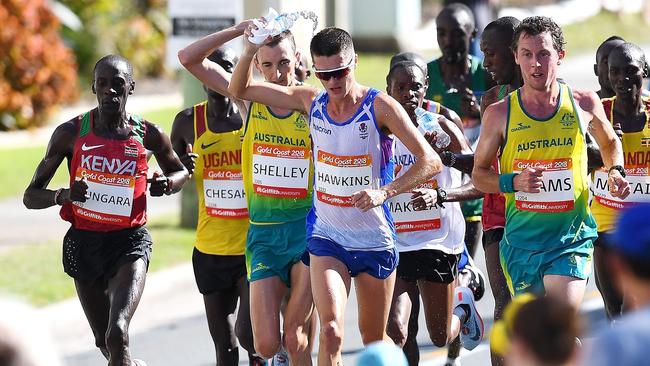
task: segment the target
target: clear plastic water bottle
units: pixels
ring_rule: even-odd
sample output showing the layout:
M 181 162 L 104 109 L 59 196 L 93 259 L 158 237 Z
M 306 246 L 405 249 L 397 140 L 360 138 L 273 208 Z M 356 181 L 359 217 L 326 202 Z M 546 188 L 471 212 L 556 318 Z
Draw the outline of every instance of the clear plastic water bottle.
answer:
M 291 29 L 296 22 L 300 17 L 312 21 L 313 25 L 312 33 L 316 28 L 318 19 L 314 12 L 308 11 L 303 11 L 278 14 L 276 10 L 272 8 L 269 8 L 268 13 L 263 17 L 267 24 L 254 20 L 254 24 L 259 28 L 252 31 L 253 35 L 249 37 L 249 41 L 256 44 L 260 44 L 264 42 L 268 36 L 275 36 L 287 30 Z
M 426 132 L 436 132 L 437 134 L 435 146 L 441 149 L 443 149 L 450 145 L 451 140 L 449 135 L 444 131 L 438 122 L 438 119 L 436 115 L 420 107 L 415 109 L 418 125 Z

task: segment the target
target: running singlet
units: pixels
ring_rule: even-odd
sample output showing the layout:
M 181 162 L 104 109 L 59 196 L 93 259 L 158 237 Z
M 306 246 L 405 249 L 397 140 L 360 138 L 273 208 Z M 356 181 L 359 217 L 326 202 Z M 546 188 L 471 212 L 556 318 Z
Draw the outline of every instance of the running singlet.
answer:
M 426 99 L 429 99 L 439 103 L 459 114 L 462 119 L 463 117 L 462 112 L 460 107 L 461 95 L 458 91 L 453 90 L 445 84 L 440 69 L 440 58 L 427 63 L 427 71 L 429 80 L 429 84 L 426 95 Z M 487 87 L 486 82 L 486 72 L 480 59 L 470 56 L 471 63 L 470 69 L 471 81 L 469 88 L 474 92 L 479 94 L 485 91 Z M 479 95 L 476 99 L 480 99 Z
M 640 202 L 650 201 L 650 117 L 648 113 L 650 106 L 650 97 L 642 97 L 646 114 L 646 122 L 642 130 L 638 132 L 627 132 L 622 134 L 622 141 L 626 178 L 630 184 L 631 193 L 624 201 L 618 198 L 612 197 L 609 192 L 608 179 L 608 171 L 604 168 L 595 171 L 593 175 L 592 189 L 594 196 L 591 209 L 598 225 L 598 232 L 608 232 L 614 229 L 619 210 Z M 610 122 L 614 123 L 613 110 L 616 97 L 601 100 Z
M 374 112 L 374 100 L 379 91 L 375 89 L 370 89 L 359 109 L 349 120 L 340 123 L 332 120 L 327 113 L 328 94 L 323 92 L 317 96 L 312 105 L 310 113 L 310 126 L 313 144 L 313 153 L 315 165 L 314 190 L 315 194 L 313 207 L 308 218 L 308 238 L 317 237 L 330 240 L 349 250 L 384 250 L 394 247 L 394 227 L 387 203 L 364 212 L 353 206 L 351 197 L 355 192 L 365 189 L 377 189 L 393 180 L 392 139 L 384 134 L 378 129 Z
M 194 124 L 194 137 L 193 152 L 198 154 L 194 173 L 196 184 L 198 200 L 198 220 L 196 232 L 195 247 L 203 253 L 214 255 L 243 255 L 245 246 L 248 227 L 248 213 L 242 178 L 241 165 L 241 140 L 243 128 L 235 131 L 216 133 L 210 131 L 207 122 L 207 103 L 203 102 L 193 107 Z
M 575 242 L 596 237 L 596 224 L 591 214 L 588 204 L 589 196 L 587 170 L 587 155 L 583 128 L 581 119 L 570 89 L 566 84 L 558 83 L 560 90 L 556 112 L 546 119 L 537 119 L 527 114 L 522 105 L 520 88 L 508 95 L 508 116 L 505 133 L 506 137 L 500 161 L 501 173 L 518 173 L 529 167 L 542 167 L 547 170 L 543 171 L 541 193 L 506 193 L 506 226 L 503 240 L 511 246 L 529 250 L 546 250 L 563 248 Z
M 70 166 L 70 184 L 85 177 L 88 188 L 85 202 L 65 202 L 59 213 L 63 219 L 72 223 L 73 228 L 98 232 L 106 232 L 141 226 L 146 223 L 147 158 L 143 142 L 146 131 L 146 125 L 140 117 L 132 115 L 128 118 L 132 129 L 130 137 L 124 140 L 109 139 L 95 135 L 93 131 L 93 114 L 90 110 L 77 118 L 78 134 L 73 150 L 72 160 Z
M 388 205 L 394 221 L 395 229 L 397 233 L 396 245 L 399 252 L 413 251 L 424 249 L 432 249 L 441 251 L 448 254 L 457 254 L 463 252 L 465 231 L 464 219 L 458 202 L 444 202 L 444 209 L 437 206 L 421 211 L 415 211 L 411 202 L 412 193 L 408 192 L 397 195 L 389 200 Z M 460 171 L 447 167 L 443 167 L 442 171 L 425 183 L 418 186 L 418 188 L 434 189 L 438 187 L 449 188 L 460 186 L 462 179 Z M 416 158 L 400 140 L 396 139 L 394 147 L 394 157 L 396 176 L 400 177 L 408 171 L 415 162 Z M 417 129 L 423 134 L 422 128 Z
M 280 223 L 293 221 L 305 218 L 312 204 L 311 200 L 313 164 L 312 166 L 309 132 L 309 127 L 302 113 L 294 111 L 285 116 L 275 116 L 266 105 L 254 102 L 250 106 L 242 148 L 242 168 L 246 195 L 251 223 Z
M 484 196 L 482 211 L 482 220 L 483 230 L 485 231 L 493 229 L 502 228 L 505 226 L 505 199 L 502 193 L 489 193 Z M 508 85 L 500 85 L 498 90 L 497 101 L 501 100 L 507 95 L 508 89 Z M 492 165 L 496 172 L 500 173 L 499 161 L 498 156 L 495 156 Z

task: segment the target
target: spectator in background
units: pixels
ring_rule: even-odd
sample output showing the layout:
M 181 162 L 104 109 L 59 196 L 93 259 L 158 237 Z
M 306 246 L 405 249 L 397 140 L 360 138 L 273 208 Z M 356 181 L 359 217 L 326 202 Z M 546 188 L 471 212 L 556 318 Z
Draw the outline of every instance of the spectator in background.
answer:
M 579 342 L 577 338 L 580 333 L 580 326 L 579 319 L 571 305 L 553 297 L 546 297 L 536 298 L 529 293 L 515 297 L 505 310 L 503 319 L 494 324 L 490 337 L 491 352 L 504 356 L 506 366 L 567 366 L 575 364 Z
M 477 30 L 477 34 L 474 40 L 472 41 L 470 49 L 470 54 L 481 59 L 483 58 L 483 54 L 480 48 L 480 43 L 479 41 L 483 31 L 487 24 L 496 19 L 496 12 L 494 6 L 495 0 L 443 0 L 443 6 L 446 6 L 452 3 L 461 3 L 470 8 L 474 15 L 475 23 Z
M 632 299 L 631 312 L 627 313 L 615 323 L 614 327 L 608 327 L 597 335 L 590 348 L 585 354 L 584 366 L 618 365 L 631 366 L 648 365 L 648 354 L 647 349 L 650 344 L 650 290 L 650 226 L 646 224 L 650 213 L 650 203 L 642 203 L 625 211 L 619 216 L 618 223 L 609 243 L 609 256 L 606 258 L 615 282 L 620 291 Z

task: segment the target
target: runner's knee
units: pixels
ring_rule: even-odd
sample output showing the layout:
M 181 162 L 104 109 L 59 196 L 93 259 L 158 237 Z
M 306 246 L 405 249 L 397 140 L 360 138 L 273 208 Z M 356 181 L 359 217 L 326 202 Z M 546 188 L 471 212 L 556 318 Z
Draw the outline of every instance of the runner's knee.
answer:
M 273 357 L 280 349 L 280 340 L 274 337 L 254 337 L 254 346 L 256 353 L 264 358 L 269 359 Z
M 343 336 L 343 329 L 340 328 L 336 321 L 329 321 L 322 324 L 321 329 L 321 346 L 324 346 L 326 348 L 327 352 L 331 354 L 336 353 L 341 349 Z

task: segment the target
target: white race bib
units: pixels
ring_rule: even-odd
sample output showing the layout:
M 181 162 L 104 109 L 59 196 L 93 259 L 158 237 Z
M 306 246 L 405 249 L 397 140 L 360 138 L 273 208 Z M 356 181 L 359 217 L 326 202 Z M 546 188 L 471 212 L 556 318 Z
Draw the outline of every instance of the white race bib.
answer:
M 625 168 L 626 178 L 630 185 L 630 195 L 624 200 L 611 196 L 608 183 L 608 171 L 601 169 L 597 170 L 594 174 L 594 180 L 592 186 L 592 190 L 594 194 L 594 199 L 604 206 L 615 209 L 622 209 L 628 206 L 643 202 L 650 202 L 650 178 L 648 166 L 628 166 Z
M 315 166 L 315 179 L 314 188 L 316 192 L 318 200 L 329 205 L 351 207 L 352 203 L 351 197 L 354 193 L 364 189 L 372 188 L 372 160 L 370 155 L 344 156 L 338 156 L 323 151 L 319 151 L 317 160 Z
M 412 193 L 408 192 L 397 195 L 388 201 L 389 208 L 394 221 L 395 227 L 397 233 L 422 231 L 439 229 L 441 226 L 441 216 L 440 209 L 436 206 L 420 211 L 415 211 L 411 202 Z M 431 181 L 417 187 L 420 188 L 434 189 L 438 186 L 436 181 Z
M 89 220 L 98 222 L 129 226 L 133 205 L 135 181 L 135 177 L 127 175 L 98 172 L 86 169 L 80 167 L 77 171 L 76 178 L 79 180 L 85 177 L 88 188 L 85 202 L 72 202 L 76 206 L 75 213 Z
M 245 197 L 241 171 L 237 170 L 206 169 L 203 174 L 204 202 L 205 202 L 206 212 L 209 216 L 225 218 L 241 218 L 248 217 L 247 204 Z
M 571 158 L 564 159 L 538 160 L 520 160 L 518 159 L 513 162 L 513 173 L 519 173 L 529 167 L 542 167 L 546 169 L 542 175 L 542 185 L 540 193 L 514 192 L 516 208 L 522 211 L 543 212 L 560 212 L 569 211 L 574 208 L 574 184 Z
M 308 148 L 298 147 L 279 146 L 255 143 L 253 147 L 252 171 L 253 187 L 256 194 L 267 196 L 285 198 L 303 198 L 307 197 L 310 159 Z

